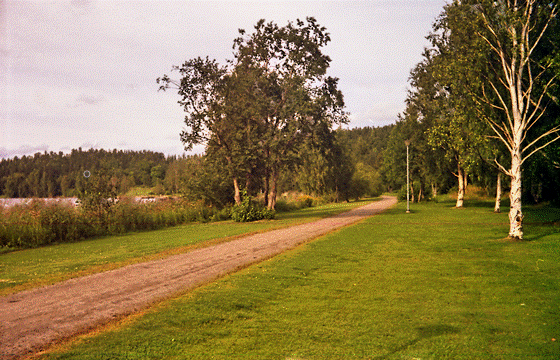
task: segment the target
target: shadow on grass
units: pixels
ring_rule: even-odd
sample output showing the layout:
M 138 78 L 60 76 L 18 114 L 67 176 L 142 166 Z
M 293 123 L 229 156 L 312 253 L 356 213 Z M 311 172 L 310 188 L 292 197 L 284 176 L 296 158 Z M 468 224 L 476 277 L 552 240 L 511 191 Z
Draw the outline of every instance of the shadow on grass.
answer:
M 397 347 L 388 353 L 384 355 L 373 358 L 376 359 L 386 359 L 390 357 L 390 356 L 407 349 L 409 347 L 423 340 L 439 336 L 454 334 L 461 332 L 458 328 L 453 326 L 447 325 L 437 324 L 439 325 L 429 325 L 416 328 L 418 333 L 416 338 L 402 345 Z
M 531 242 L 540 240 L 545 237 L 553 235 L 560 235 L 560 226 L 548 226 L 542 225 L 533 227 L 529 225 L 524 227 L 524 237 L 523 242 Z

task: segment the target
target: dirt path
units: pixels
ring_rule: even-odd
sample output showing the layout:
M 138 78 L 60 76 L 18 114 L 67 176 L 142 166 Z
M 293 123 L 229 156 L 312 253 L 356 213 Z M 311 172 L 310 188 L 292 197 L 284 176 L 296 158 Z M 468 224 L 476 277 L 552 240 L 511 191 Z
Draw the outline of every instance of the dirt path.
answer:
M 23 292 L 0 298 L 0 359 L 17 359 L 46 347 L 50 344 L 79 333 L 85 332 L 110 321 L 138 311 L 153 303 L 208 282 L 242 267 L 264 260 L 307 241 L 380 212 L 396 204 L 395 197 L 383 197 L 381 200 L 336 216 L 305 224 L 244 237 L 228 242 L 155 261 L 132 265 L 106 272 L 73 279 L 45 287 Z

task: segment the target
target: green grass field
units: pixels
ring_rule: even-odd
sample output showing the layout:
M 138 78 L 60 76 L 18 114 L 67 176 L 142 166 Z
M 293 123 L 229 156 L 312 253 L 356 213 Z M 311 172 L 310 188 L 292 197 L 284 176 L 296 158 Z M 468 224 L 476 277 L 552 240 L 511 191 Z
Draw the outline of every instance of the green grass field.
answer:
M 61 244 L 0 254 L 0 296 L 34 287 L 123 266 L 186 251 L 190 248 L 226 240 L 239 235 L 263 231 L 315 220 L 327 216 L 333 215 L 367 203 L 370 200 L 347 203 L 331 204 L 284 213 L 279 213 L 276 220 L 250 223 L 237 223 L 230 221 L 207 223 L 195 223 L 154 231 L 141 232 L 86 240 L 81 242 Z
M 385 213 L 324 237 L 262 263 L 254 265 L 190 293 L 162 303 L 141 315 L 132 317 L 91 335 L 84 336 L 44 356 L 50 359 L 557 359 L 560 355 L 560 210 L 547 208 L 526 208 L 526 232 L 528 241 L 514 242 L 507 240 L 507 214 L 493 214 L 491 204 L 480 203 L 462 210 L 453 209 L 451 202 L 413 205 L 411 214 L 404 214 L 404 203 Z

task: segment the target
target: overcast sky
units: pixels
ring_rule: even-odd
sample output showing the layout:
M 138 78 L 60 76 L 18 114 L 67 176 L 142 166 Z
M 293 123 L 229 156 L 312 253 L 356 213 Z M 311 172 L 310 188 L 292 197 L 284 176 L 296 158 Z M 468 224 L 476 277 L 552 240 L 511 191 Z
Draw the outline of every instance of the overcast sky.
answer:
M 398 113 L 403 112 L 410 69 L 420 61 L 423 48 L 429 44 L 425 38 L 445 4 L 445 0 L 293 1 L 231 1 L 127 0 L 18 1 L 0 0 L 0 157 L 10 157 L 46 151 L 70 151 L 73 147 L 157 151 L 170 155 L 184 153 L 179 137 L 185 115 L 177 103 L 178 97 L 175 91 L 159 92 L 156 78 L 169 73 L 172 65 L 179 65 L 189 58 L 210 56 L 223 64 L 232 57 L 232 44 L 240 28 L 251 31 L 260 18 L 285 26 L 287 22 L 312 16 L 331 33 L 332 42 L 323 50 L 332 60 L 328 74 L 339 78 L 351 121 L 348 127 L 383 126 L 395 122 Z

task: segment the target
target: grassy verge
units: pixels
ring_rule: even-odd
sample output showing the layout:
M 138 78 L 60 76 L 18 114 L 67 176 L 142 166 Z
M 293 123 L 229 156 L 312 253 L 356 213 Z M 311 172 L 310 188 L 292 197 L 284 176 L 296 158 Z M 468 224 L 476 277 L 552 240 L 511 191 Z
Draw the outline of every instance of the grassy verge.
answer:
M 284 213 L 279 213 L 276 220 L 250 223 L 237 223 L 230 221 L 207 223 L 196 223 L 168 228 L 163 230 L 149 231 L 92 239 L 74 243 L 67 243 L 39 248 L 0 254 L 0 296 L 30 288 L 84 275 L 116 268 L 122 266 L 186 251 L 193 247 L 204 246 L 214 242 L 225 241 L 232 237 L 279 228 L 313 220 L 336 214 L 367 203 L 367 200 L 349 203 L 331 204 Z
M 560 352 L 560 228 L 550 222 L 558 221 L 558 210 L 526 209 L 528 218 L 547 220 L 526 225 L 527 242 L 511 242 L 503 237 L 507 234 L 507 214 L 493 214 L 491 206 L 468 207 L 462 210 L 451 209 L 452 203 L 414 205 L 412 214 L 404 214 L 405 204 L 379 215 L 215 282 L 184 296 L 162 303 L 141 316 L 132 317 L 97 334 L 83 337 L 55 353 L 44 355 L 49 359 L 392 359 L 557 359 Z

